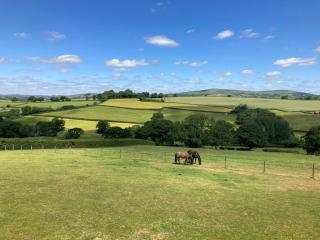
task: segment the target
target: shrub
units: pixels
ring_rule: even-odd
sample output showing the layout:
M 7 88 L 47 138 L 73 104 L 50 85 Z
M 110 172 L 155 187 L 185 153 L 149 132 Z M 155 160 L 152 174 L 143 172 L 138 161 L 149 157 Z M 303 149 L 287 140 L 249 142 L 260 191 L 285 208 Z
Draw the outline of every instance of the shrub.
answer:
M 71 129 L 67 129 L 69 130 L 65 133 L 64 138 L 67 139 L 77 139 L 85 132 L 80 128 L 73 128 Z

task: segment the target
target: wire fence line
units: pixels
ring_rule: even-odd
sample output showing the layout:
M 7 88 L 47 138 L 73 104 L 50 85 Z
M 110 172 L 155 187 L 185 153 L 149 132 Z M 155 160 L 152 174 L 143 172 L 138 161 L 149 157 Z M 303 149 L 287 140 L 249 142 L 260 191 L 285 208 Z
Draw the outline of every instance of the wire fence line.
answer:
M 293 161 L 283 160 L 274 160 L 259 159 L 252 157 L 247 157 L 245 158 L 232 155 L 223 154 L 219 155 L 215 154 L 206 153 L 202 154 L 201 153 L 203 165 L 209 166 L 210 168 L 215 169 L 237 170 L 261 173 L 266 173 L 284 175 L 280 173 L 283 173 L 290 176 L 296 176 L 298 171 L 301 175 L 315 179 L 318 171 L 320 170 L 320 158 L 316 159 L 313 161 L 299 160 L 302 162 L 297 162 L 297 158 Z M 122 149 L 121 147 L 117 147 L 118 149 L 111 148 L 105 147 L 107 148 L 94 148 L 98 151 L 92 156 L 99 158 L 106 158 L 106 156 L 112 156 L 113 159 L 126 160 L 133 160 L 136 162 L 140 161 L 147 162 L 174 163 L 174 152 L 161 151 L 157 152 L 130 151 Z M 45 150 L 50 150 L 56 152 L 59 150 L 79 150 L 82 148 L 73 148 L 72 145 L 51 145 L 47 147 L 44 145 L 36 145 L 28 144 L 26 145 L 12 144 L 0 146 L 0 151 L 15 151 Z

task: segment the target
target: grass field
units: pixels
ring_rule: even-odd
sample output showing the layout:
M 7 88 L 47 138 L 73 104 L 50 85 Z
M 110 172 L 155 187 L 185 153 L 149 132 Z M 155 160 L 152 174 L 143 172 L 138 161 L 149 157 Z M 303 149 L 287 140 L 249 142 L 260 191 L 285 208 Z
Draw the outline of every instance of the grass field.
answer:
M 19 102 L 13 102 L 9 100 L 0 100 L 0 108 L 4 108 L 9 105 L 12 106 L 14 106 L 20 104 Z
M 208 96 L 206 97 L 202 96 L 200 97 L 172 97 L 166 98 L 168 102 L 172 102 L 189 104 L 210 105 L 219 106 L 232 107 L 236 106 L 240 104 L 247 104 L 249 107 L 256 108 L 256 107 L 270 109 L 278 109 L 286 111 L 320 111 L 320 100 L 292 100 L 270 99 L 258 98 L 224 97 L 212 97 Z
M 291 127 L 295 130 L 307 131 L 308 130 L 313 126 L 319 126 L 320 124 L 320 115 L 315 115 L 310 113 L 294 112 L 288 112 L 276 111 L 272 111 L 276 114 L 282 117 L 288 121 Z
M 192 105 L 188 104 L 171 103 L 161 102 L 147 102 L 139 101 L 139 99 L 134 99 L 130 98 L 132 99 L 111 99 L 102 103 L 101 105 L 107 106 L 118 107 L 130 108 L 139 109 L 160 109 L 166 107 L 192 107 Z
M 85 131 L 89 131 L 96 130 L 97 121 L 85 120 L 81 120 L 64 118 L 65 123 L 65 127 L 68 129 L 73 128 L 77 128 L 75 127 L 81 128 Z M 40 121 L 42 121 L 46 122 L 51 121 L 53 117 L 37 116 L 25 116 L 23 117 L 18 119 L 17 121 L 25 124 L 33 125 Z M 117 122 L 109 122 L 112 127 L 114 126 L 123 127 L 121 128 L 130 127 L 136 124 Z
M 173 121 L 180 121 L 184 120 L 187 117 L 193 114 L 203 114 L 213 118 L 216 120 L 225 120 L 231 122 L 232 122 L 235 120 L 235 116 L 227 113 L 219 113 L 211 112 L 213 113 L 207 112 L 196 112 L 188 110 L 169 109 L 165 109 L 161 112 L 163 113 L 165 118 L 170 120 Z
M 138 110 L 132 109 L 118 108 L 103 106 L 94 106 L 96 107 L 91 107 L 71 110 L 54 112 L 46 113 L 40 115 L 45 116 L 53 116 L 67 118 L 76 118 L 92 120 L 107 120 L 117 122 L 142 123 L 150 119 L 151 117 L 156 111 L 150 110 Z
M 94 104 L 95 102 L 96 101 L 88 100 L 90 101 L 80 100 L 71 100 L 73 101 L 59 102 L 53 102 L 49 101 L 39 102 L 17 102 L 16 106 L 17 105 L 20 107 L 26 106 L 41 107 L 50 107 L 54 109 L 57 109 L 63 106 L 70 105 L 72 105 L 76 107 L 85 106 L 89 106 Z
M 0 152 L 0 239 L 118 239 L 182 239 L 226 239 L 231 240 L 248 239 L 306 239 L 315 240 L 320 238 L 320 186 L 319 175 L 314 179 L 310 179 L 310 164 L 315 161 L 319 162 L 319 158 L 300 154 L 249 152 L 219 151 L 200 149 L 204 163 L 200 166 L 171 165 L 173 154 L 178 148 L 143 146 L 132 146 L 119 148 L 89 149 L 14 151 Z M 267 172 L 262 174 L 262 160 L 267 160 Z M 224 155 L 228 160 L 228 168 L 224 170 Z

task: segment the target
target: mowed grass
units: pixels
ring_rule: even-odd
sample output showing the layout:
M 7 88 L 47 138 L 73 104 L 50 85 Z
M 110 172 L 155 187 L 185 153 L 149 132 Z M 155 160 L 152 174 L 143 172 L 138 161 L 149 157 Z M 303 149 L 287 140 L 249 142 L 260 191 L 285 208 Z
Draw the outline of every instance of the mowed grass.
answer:
M 142 123 L 149 120 L 156 111 L 150 110 L 138 110 L 132 109 L 118 108 L 103 106 L 96 106 L 94 107 L 90 107 L 71 110 L 53 112 L 41 114 L 43 116 L 47 116 L 67 118 L 73 119 L 86 120 L 86 119 L 91 120 L 105 120 L 117 122 L 140 123 Z
M 277 109 L 288 111 L 320 111 L 320 100 L 289 100 L 273 99 L 255 98 L 233 97 L 224 97 L 202 96 L 199 97 L 172 97 L 166 98 L 168 102 L 172 102 L 189 104 L 208 105 L 231 107 L 236 106 L 240 104 L 247 104 L 249 107 L 254 108 Z
M 175 165 L 171 163 L 174 152 L 184 149 L 149 146 L 135 146 L 119 148 L 55 150 L 10 151 L 0 153 L 0 239 L 120 239 L 226 239 L 230 240 L 247 239 L 320 239 L 320 178 L 310 179 L 310 163 L 320 158 L 298 154 L 250 152 L 229 152 L 200 149 L 203 160 L 203 166 L 193 166 Z M 268 160 L 267 173 L 261 174 L 261 160 Z M 228 160 L 228 169 L 224 169 L 224 155 Z

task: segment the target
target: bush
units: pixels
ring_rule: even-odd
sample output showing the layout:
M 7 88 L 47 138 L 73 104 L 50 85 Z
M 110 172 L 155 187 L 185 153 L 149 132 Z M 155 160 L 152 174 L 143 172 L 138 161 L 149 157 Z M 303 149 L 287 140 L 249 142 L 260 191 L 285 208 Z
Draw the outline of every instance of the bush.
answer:
M 130 128 L 127 128 L 123 129 L 119 127 L 110 127 L 106 129 L 107 130 L 103 132 L 102 136 L 106 138 L 131 138 L 132 136 L 132 134 Z
M 67 139 L 77 139 L 85 132 L 80 128 L 73 128 L 71 129 L 67 129 L 69 130 L 65 133 L 64 138 Z
M 60 108 L 62 110 L 68 110 L 77 108 L 73 105 L 65 105 Z
M 96 126 L 96 130 L 97 128 L 96 132 L 99 134 L 103 134 L 110 126 L 110 125 L 107 121 L 101 120 L 99 121 L 98 122 Z

